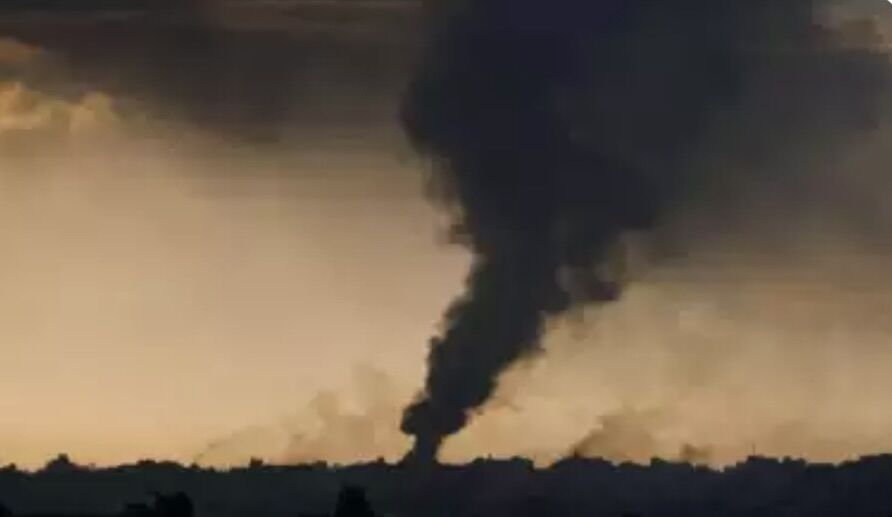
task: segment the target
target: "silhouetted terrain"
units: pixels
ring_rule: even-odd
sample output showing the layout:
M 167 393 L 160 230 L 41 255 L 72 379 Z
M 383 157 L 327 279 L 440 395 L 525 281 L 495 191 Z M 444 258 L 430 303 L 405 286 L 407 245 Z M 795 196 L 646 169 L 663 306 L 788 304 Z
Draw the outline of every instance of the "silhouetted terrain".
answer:
M 258 464 L 225 472 L 167 463 L 148 462 L 106 469 L 92 469 L 76 466 L 63 458 L 32 474 L 9 467 L 0 471 L 0 500 L 15 515 L 189 515 L 177 493 L 187 494 L 196 516 L 308 516 L 312 515 L 477 516 L 808 516 L 813 515 L 892 516 L 892 456 L 876 456 L 840 465 L 810 464 L 802 461 L 755 458 L 722 471 L 656 460 L 648 466 L 614 465 L 600 460 L 567 459 L 551 467 L 538 469 L 525 460 L 480 460 L 464 466 L 440 466 L 421 470 L 378 463 L 333 468 L 323 464 L 283 467 Z M 153 504 L 132 505 L 151 500 L 151 493 L 169 494 Z

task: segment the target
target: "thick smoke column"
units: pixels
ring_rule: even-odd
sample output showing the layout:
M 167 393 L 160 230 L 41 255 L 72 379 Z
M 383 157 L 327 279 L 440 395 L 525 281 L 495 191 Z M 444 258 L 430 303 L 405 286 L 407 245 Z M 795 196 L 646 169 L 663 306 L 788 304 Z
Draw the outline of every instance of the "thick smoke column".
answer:
M 492 393 L 499 373 L 520 358 L 537 352 L 545 319 L 579 303 L 605 303 L 618 297 L 621 280 L 613 255 L 618 239 L 629 230 L 654 228 L 682 197 L 687 202 L 714 179 L 689 165 L 720 113 L 733 113 L 748 83 L 766 81 L 779 87 L 776 107 L 762 106 L 745 114 L 745 136 L 756 142 L 791 126 L 790 115 L 805 115 L 828 100 L 827 95 L 811 95 L 811 90 L 833 92 L 829 102 L 845 105 L 832 123 L 860 124 L 871 111 L 879 88 L 878 63 L 859 52 L 830 52 L 830 33 L 816 25 L 812 0 L 601 0 L 482 0 L 461 4 L 444 15 L 407 95 L 403 121 L 414 146 L 433 160 L 437 191 L 458 213 L 452 235 L 475 254 L 465 293 L 447 309 L 442 334 L 432 340 L 425 390 L 405 413 L 402 428 L 416 439 L 408 460 L 434 461 L 443 438 L 463 428 L 472 410 L 481 406 Z M 816 76 L 790 74 L 790 68 L 824 54 L 818 66 L 802 65 Z M 771 65 L 773 59 L 786 59 L 784 66 Z M 814 120 L 800 120 L 798 126 L 807 127 Z M 783 105 L 788 102 L 802 108 L 801 112 Z

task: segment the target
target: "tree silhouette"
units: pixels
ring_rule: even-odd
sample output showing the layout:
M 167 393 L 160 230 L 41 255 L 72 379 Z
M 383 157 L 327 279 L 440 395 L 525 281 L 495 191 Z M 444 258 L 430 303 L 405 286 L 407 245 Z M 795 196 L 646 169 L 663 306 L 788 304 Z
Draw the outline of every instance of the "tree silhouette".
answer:
M 79 469 L 78 465 L 73 462 L 67 454 L 62 453 L 48 462 L 46 464 L 43 468 L 44 472 L 56 473 L 73 472 Z

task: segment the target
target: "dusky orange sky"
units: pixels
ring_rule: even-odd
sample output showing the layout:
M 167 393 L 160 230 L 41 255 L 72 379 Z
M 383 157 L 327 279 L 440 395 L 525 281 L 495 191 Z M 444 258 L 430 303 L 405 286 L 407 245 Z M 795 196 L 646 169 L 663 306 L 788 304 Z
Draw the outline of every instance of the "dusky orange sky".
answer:
M 83 79 L 95 73 L 76 52 L 10 38 L 0 42 L 0 149 L 0 277 L 0 461 L 35 467 L 61 451 L 84 463 L 110 464 L 150 457 L 228 465 L 256 455 L 272 461 L 398 459 L 409 443 L 398 431 L 400 412 L 422 380 L 427 343 L 445 305 L 460 289 L 469 259 L 462 250 L 443 243 L 445 216 L 424 196 L 424 166 L 403 141 L 393 113 L 407 69 L 394 65 L 387 78 L 355 89 L 344 85 L 365 73 L 356 62 L 307 58 L 293 103 L 283 96 L 277 142 L 254 142 L 202 127 L 187 109 L 170 109 L 164 92 L 147 102 Z M 689 258 L 676 264 L 641 264 L 623 301 L 597 311 L 585 310 L 552 324 L 544 355 L 517 366 L 504 377 L 499 393 L 465 431 L 446 444 L 444 459 L 457 462 L 479 455 L 528 455 L 546 463 L 580 445 L 585 454 L 640 460 L 653 456 L 678 457 L 685 445 L 695 446 L 712 463 L 730 462 L 753 451 L 833 461 L 892 448 L 892 414 L 887 407 L 890 327 L 884 312 L 892 295 L 886 257 L 864 251 L 863 240 L 810 219 L 797 226 L 796 238 L 766 254 L 766 229 L 756 219 L 708 251 L 692 246 Z M 882 126 L 845 160 L 854 171 L 886 163 Z M 232 102 L 257 103 L 240 81 L 256 73 L 241 59 L 230 65 Z M 880 189 L 876 179 L 864 172 L 859 194 Z M 243 115 L 256 122 L 260 108 Z

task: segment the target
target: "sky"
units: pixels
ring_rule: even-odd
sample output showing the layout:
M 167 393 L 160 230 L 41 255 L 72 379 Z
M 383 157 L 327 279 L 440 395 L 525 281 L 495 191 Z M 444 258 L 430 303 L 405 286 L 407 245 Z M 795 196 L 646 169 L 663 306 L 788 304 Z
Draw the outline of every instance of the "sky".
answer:
M 461 289 L 471 257 L 447 241 L 448 213 L 426 194 L 429 164 L 406 143 L 396 112 L 421 44 L 424 23 L 418 8 L 392 2 L 347 8 L 321 2 L 209 3 L 193 13 L 140 15 L 16 13 L 0 18 L 0 272 L 0 461 L 35 467 L 61 451 L 84 463 L 111 464 L 148 457 L 226 466 L 256 456 L 275 462 L 399 459 L 410 443 L 398 430 L 402 411 L 423 381 L 428 341 L 439 325 L 442 311 Z M 482 456 L 526 455 L 545 463 L 571 452 L 643 461 L 653 455 L 726 463 L 753 452 L 833 461 L 892 448 L 892 414 L 888 408 L 891 327 L 884 310 L 892 296 L 886 243 L 890 216 L 885 200 L 888 128 L 882 124 L 841 149 L 832 165 L 802 150 L 820 144 L 821 135 L 788 153 L 809 168 L 809 197 L 792 204 L 782 191 L 746 184 L 737 198 L 745 210 L 724 213 L 707 204 L 671 222 L 680 255 L 651 264 L 647 243 L 629 237 L 632 279 L 622 300 L 606 307 L 578 309 L 549 323 L 544 352 L 516 365 L 502 377 L 496 395 L 442 451 L 446 462 Z M 882 15 L 886 2 L 865 2 L 842 11 Z

